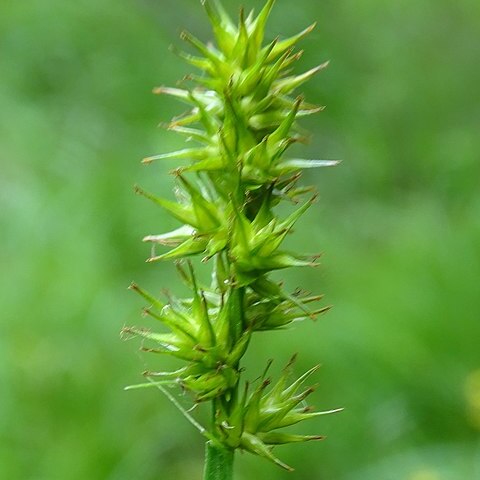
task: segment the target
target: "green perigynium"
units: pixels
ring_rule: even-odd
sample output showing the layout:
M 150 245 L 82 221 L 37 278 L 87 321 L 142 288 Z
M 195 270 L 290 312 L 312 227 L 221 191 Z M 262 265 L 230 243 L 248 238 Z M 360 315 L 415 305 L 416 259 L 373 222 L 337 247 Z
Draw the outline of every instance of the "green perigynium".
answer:
M 158 160 L 181 160 L 182 164 L 173 171 L 176 181 L 175 200 L 169 200 L 136 187 L 136 192 L 150 199 L 179 221 L 180 226 L 171 232 L 146 236 L 143 241 L 167 248 L 149 258 L 149 262 L 175 260 L 180 276 L 192 292 L 190 298 L 182 299 L 169 295 L 165 302 L 134 284 L 130 286 L 147 301 L 146 314 L 167 326 L 168 333 L 157 333 L 149 329 L 128 327 L 123 332 L 146 338 L 149 343 L 143 350 L 175 357 L 183 361 L 184 366 L 173 372 L 144 372 L 149 382 L 132 387 L 177 385 L 192 394 L 194 402 L 212 401 L 213 407 L 212 425 L 208 428 L 198 427 L 207 438 L 211 450 L 207 457 L 206 478 L 230 478 L 231 461 L 220 461 L 223 454 L 227 460 L 237 448 L 266 458 L 285 468 L 291 469 L 272 454 L 272 445 L 321 439 L 321 436 L 295 435 L 277 430 L 316 416 L 336 411 L 314 412 L 303 402 L 313 389 L 303 384 L 317 367 L 290 382 L 293 361 L 289 362 L 279 380 L 273 383 L 265 375 L 253 385 L 241 381 L 241 362 L 254 332 L 279 329 L 325 312 L 329 307 L 309 308 L 310 304 L 322 298 L 297 291 L 291 294 L 269 276 L 272 271 L 292 267 L 315 266 L 316 258 L 285 251 L 281 245 L 297 221 L 316 199 L 311 188 L 298 186 L 301 169 L 336 165 L 336 161 L 290 158 L 287 151 L 292 144 L 304 140 L 296 122 L 300 117 L 319 112 L 321 108 L 308 103 L 296 93 L 298 88 L 326 65 L 322 65 L 297 76 L 290 71 L 301 53 L 294 52 L 295 44 L 313 29 L 313 25 L 293 37 L 264 43 L 265 24 L 275 0 L 269 0 L 257 16 L 240 11 L 239 23 L 235 25 L 217 1 L 202 0 L 212 25 L 216 44 L 205 44 L 190 34 L 183 32 L 182 37 L 195 53 L 178 53 L 182 58 L 198 70 L 199 74 L 189 76 L 182 88 L 158 87 L 154 92 L 173 96 L 189 106 L 188 112 L 172 120 L 168 128 L 187 138 L 194 146 L 177 151 L 148 157 L 143 160 L 146 165 Z M 197 278 L 192 260 L 195 256 L 212 266 L 211 282 L 207 286 Z M 282 219 L 275 211 L 281 201 L 296 205 L 293 213 Z

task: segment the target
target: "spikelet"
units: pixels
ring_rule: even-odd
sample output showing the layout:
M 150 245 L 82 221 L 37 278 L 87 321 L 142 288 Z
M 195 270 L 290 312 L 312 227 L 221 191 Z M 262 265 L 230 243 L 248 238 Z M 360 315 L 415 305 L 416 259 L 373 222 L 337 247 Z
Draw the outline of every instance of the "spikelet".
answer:
M 176 53 L 198 71 L 188 77 L 193 85 L 180 88 L 156 87 L 153 93 L 172 96 L 188 106 L 189 110 L 171 121 L 168 128 L 192 142 L 193 147 L 146 157 L 142 163 L 181 161 L 174 169 L 177 199 L 170 200 L 136 187 L 136 192 L 155 203 L 179 222 L 179 227 L 171 232 L 147 235 L 143 240 L 166 249 L 148 258 L 148 262 L 175 260 L 181 277 L 192 292 L 191 298 L 179 299 L 171 296 L 164 302 L 134 284 L 130 287 L 146 300 L 145 314 L 163 324 L 169 332 L 157 333 L 145 328 L 126 327 L 123 334 L 142 337 L 142 350 L 177 358 L 185 362 L 185 366 L 173 372 L 145 372 L 148 382 L 127 388 L 176 385 L 192 394 L 195 402 L 214 401 L 214 424 L 206 437 L 227 450 L 242 449 L 268 459 L 286 469 L 291 469 L 274 456 L 271 450 L 274 445 L 323 439 L 317 435 L 309 436 L 278 432 L 282 428 L 316 416 L 338 411 L 314 412 L 303 402 L 314 389 L 301 387 L 307 378 L 316 371 L 315 367 L 289 385 L 293 360 L 274 385 L 266 377 L 250 394 L 248 384 L 242 388 L 240 363 L 255 332 L 286 328 L 293 323 L 324 313 L 330 306 L 309 308 L 323 297 L 300 292 L 289 293 L 269 276 L 272 271 L 293 267 L 315 266 L 317 258 L 285 251 L 282 242 L 316 198 L 309 188 L 297 186 L 302 169 L 336 166 L 337 161 L 293 158 L 288 155 L 289 146 L 304 139 L 297 125 L 298 118 L 321 111 L 322 107 L 307 103 L 297 90 L 325 67 L 327 62 L 298 75 L 290 73 L 301 54 L 295 46 L 313 29 L 314 25 L 289 38 L 264 42 L 265 25 L 275 0 L 269 0 L 257 16 L 241 11 L 238 23 L 233 22 L 216 0 L 201 0 L 213 28 L 215 43 L 204 43 L 188 32 L 181 33 L 189 51 Z M 195 257 L 212 264 L 212 284 L 202 285 L 197 279 L 190 259 Z M 294 203 L 298 206 L 288 217 L 280 218 L 274 209 L 282 202 Z

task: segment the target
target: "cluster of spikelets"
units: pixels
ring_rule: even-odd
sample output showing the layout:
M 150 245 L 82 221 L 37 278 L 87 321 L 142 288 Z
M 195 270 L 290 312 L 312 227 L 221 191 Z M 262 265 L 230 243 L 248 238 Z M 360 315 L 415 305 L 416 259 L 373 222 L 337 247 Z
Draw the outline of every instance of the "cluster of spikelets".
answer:
M 214 401 L 215 421 L 208 438 L 227 449 L 243 449 L 267 458 L 286 468 L 270 451 L 273 445 L 318 439 L 323 437 L 280 433 L 275 430 L 327 412 L 313 412 L 303 403 L 313 388 L 299 389 L 315 367 L 290 385 L 287 380 L 291 369 L 289 364 L 279 381 L 273 385 L 264 377 L 256 389 L 240 388 L 240 362 L 255 331 L 276 330 L 326 311 L 328 307 L 310 310 L 307 305 L 322 298 L 301 292 L 290 294 L 268 276 L 271 271 L 291 267 L 316 265 L 316 257 L 299 256 L 282 250 L 282 242 L 299 218 L 316 199 L 309 189 L 297 185 L 301 169 L 336 165 L 335 161 L 289 158 L 285 156 L 290 144 L 304 140 L 295 121 L 300 117 L 317 112 L 322 108 L 307 103 L 293 92 L 327 64 L 298 75 L 291 74 L 290 67 L 302 54 L 294 52 L 294 45 L 313 29 L 313 25 L 293 37 L 263 45 L 265 24 L 275 0 L 268 0 L 258 16 L 241 12 L 238 24 L 234 24 L 218 2 L 205 0 L 203 4 L 212 23 L 216 45 L 205 44 L 186 32 L 181 37 L 197 51 L 195 55 L 179 52 L 182 57 L 202 73 L 188 76 L 183 83 L 193 82 L 193 87 L 172 88 L 158 87 L 155 92 L 174 96 L 189 106 L 187 113 L 172 120 L 168 128 L 186 137 L 197 146 L 146 158 L 144 164 L 166 159 L 179 159 L 187 163 L 172 171 L 176 177 L 175 202 L 136 188 L 137 193 L 144 195 L 164 209 L 181 223 L 179 229 L 166 233 L 148 236 L 143 240 L 170 248 L 162 254 L 152 256 L 148 262 L 175 259 L 181 276 L 193 293 L 191 298 L 181 299 L 170 296 L 165 303 L 134 284 L 130 287 L 143 296 L 149 305 L 144 312 L 167 326 L 170 333 L 155 333 L 147 329 L 127 327 L 124 333 L 142 336 L 148 341 L 147 351 L 170 355 L 186 362 L 186 366 L 174 372 L 144 372 L 150 381 L 139 386 L 175 384 L 192 393 L 195 402 Z M 204 285 L 197 280 L 190 258 L 195 256 L 212 264 L 212 284 Z M 282 219 L 273 210 L 282 200 L 299 205 L 293 213 Z M 305 193 L 310 197 L 301 202 Z

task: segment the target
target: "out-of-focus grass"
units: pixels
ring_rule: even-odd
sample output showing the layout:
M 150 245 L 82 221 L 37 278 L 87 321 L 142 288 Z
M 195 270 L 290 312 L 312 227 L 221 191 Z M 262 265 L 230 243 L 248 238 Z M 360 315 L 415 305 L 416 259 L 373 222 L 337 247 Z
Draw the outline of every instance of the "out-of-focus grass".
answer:
M 480 81 L 475 32 L 480 20 L 479 2 L 434 0 L 396 2 L 279 0 L 270 25 L 270 35 L 294 33 L 315 19 L 320 28 L 305 42 L 304 68 L 329 58 L 332 67 L 308 86 L 308 99 L 329 105 L 327 111 L 307 123 L 314 135 L 307 155 L 345 159 L 340 168 L 307 176 L 304 181 L 319 185 L 321 200 L 288 241 L 293 249 L 325 251 L 322 270 L 297 270 L 285 274 L 288 284 L 326 293 L 335 309 L 317 322 L 274 335 L 258 335 L 246 363 L 250 377 L 255 379 L 268 357 L 277 357 L 277 370 L 294 351 L 300 352 L 298 371 L 320 361 L 319 388 L 312 401 L 320 408 L 346 406 L 345 413 L 313 422 L 304 430 L 329 434 L 326 443 L 284 448 L 280 455 L 296 467 L 295 478 L 331 480 L 462 480 L 480 477 L 479 441 L 480 417 L 479 291 L 480 259 L 479 110 L 475 102 Z M 156 360 L 138 356 L 135 342 L 122 343 L 117 336 L 124 323 L 148 323 L 137 314 L 141 303 L 124 289 L 133 279 L 154 289 L 178 288 L 171 265 L 143 265 L 147 252 L 139 240 L 143 234 L 163 231 L 173 225 L 157 209 L 131 193 L 135 181 L 162 192 L 171 190 L 170 164 L 141 168 L 138 161 L 142 156 L 178 146 L 179 140 L 153 127 L 183 108 L 149 93 L 156 83 L 172 84 L 188 71 L 167 48 L 184 25 L 205 38 L 209 32 L 198 2 L 192 1 L 5 1 L 0 8 L 0 194 L 1 264 L 0 407 L 0 477 L 13 480 L 198 478 L 202 460 L 202 440 L 159 392 L 122 392 L 123 385 L 136 382 L 145 362 Z M 260 460 L 244 455 L 237 459 L 238 478 L 294 478 Z M 233 12 L 237 1 L 224 1 Z

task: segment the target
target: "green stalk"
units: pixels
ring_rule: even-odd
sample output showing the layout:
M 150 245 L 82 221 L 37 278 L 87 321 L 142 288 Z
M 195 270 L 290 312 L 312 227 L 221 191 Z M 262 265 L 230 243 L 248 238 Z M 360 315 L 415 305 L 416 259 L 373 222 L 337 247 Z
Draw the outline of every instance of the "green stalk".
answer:
M 205 449 L 205 466 L 203 480 L 232 480 L 233 476 L 233 470 L 234 450 L 228 449 L 223 449 L 215 446 L 209 441 L 207 441 Z

